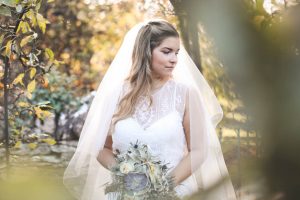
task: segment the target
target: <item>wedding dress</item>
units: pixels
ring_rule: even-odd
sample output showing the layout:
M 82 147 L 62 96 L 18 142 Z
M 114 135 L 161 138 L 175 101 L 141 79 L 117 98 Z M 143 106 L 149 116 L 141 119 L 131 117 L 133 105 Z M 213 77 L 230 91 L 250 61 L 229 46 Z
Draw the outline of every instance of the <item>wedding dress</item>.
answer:
M 138 141 L 143 144 L 147 144 L 152 155 L 153 155 L 160 159 L 163 163 L 167 163 L 170 171 L 178 164 L 187 152 L 187 147 L 184 130 L 182 124 L 184 112 L 186 96 L 188 91 L 186 86 L 171 79 L 166 82 L 163 86 L 152 94 L 152 104 L 149 108 L 149 99 L 143 96 L 139 98 L 134 114 L 132 116 L 117 122 L 115 126 L 114 133 L 112 134 L 113 144 L 113 149 L 122 152 L 127 150 L 131 143 Z M 180 198 L 181 197 L 192 194 L 193 192 L 197 191 L 197 183 L 193 175 L 188 178 L 175 188 L 175 190 Z

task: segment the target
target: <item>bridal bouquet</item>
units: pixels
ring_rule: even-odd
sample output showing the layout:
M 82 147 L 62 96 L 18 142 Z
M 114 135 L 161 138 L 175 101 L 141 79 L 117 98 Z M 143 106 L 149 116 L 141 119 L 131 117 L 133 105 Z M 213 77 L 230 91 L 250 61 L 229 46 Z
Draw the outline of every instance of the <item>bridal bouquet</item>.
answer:
M 163 164 L 149 153 L 147 145 L 136 142 L 135 144 L 131 143 L 127 151 L 128 152 L 121 153 L 117 150 L 115 154 L 116 158 L 118 164 L 112 168 L 112 183 L 106 184 L 105 190 L 105 194 L 111 193 L 117 196 L 117 199 L 124 200 L 150 200 L 154 199 L 158 200 L 175 200 L 179 199 L 176 195 L 174 188 L 172 177 L 167 174 L 168 169 L 166 164 Z

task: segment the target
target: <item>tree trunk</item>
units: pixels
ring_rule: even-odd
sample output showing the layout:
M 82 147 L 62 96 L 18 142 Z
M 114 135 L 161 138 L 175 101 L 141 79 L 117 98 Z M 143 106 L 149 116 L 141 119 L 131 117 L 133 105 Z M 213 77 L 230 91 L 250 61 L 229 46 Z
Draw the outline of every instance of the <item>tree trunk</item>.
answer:
M 59 123 L 60 115 L 59 113 L 55 113 L 55 117 L 54 120 L 55 124 L 54 137 L 57 142 L 59 141 L 58 131 L 59 127 Z
M 194 7 L 195 2 L 193 1 L 184 1 L 184 2 L 180 0 L 170 0 L 170 1 L 174 8 L 175 13 L 178 18 L 179 22 L 179 27 L 184 45 L 187 51 L 193 60 L 200 72 L 202 72 L 201 57 L 200 51 L 199 32 L 198 25 L 199 23 L 197 19 L 191 13 L 195 12 L 191 9 Z
M 9 70 L 10 66 L 9 63 L 8 58 L 1 55 L 1 59 L 3 60 L 5 69 L 4 74 L 4 83 L 3 81 L 4 89 L 4 135 L 5 141 L 6 159 L 6 165 L 8 168 L 9 164 L 9 157 L 10 153 L 9 148 L 9 131 L 8 114 L 8 103 L 9 89 L 9 85 L 8 81 L 9 77 Z

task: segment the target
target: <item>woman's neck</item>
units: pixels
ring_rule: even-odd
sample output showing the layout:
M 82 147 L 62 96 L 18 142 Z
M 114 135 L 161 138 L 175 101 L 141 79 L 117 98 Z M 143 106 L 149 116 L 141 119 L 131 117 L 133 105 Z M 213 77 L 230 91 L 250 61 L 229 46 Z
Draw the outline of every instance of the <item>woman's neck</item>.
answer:
M 152 81 L 152 91 L 154 91 L 162 87 L 167 81 L 171 79 L 171 77 L 167 77 L 165 78 L 153 78 Z

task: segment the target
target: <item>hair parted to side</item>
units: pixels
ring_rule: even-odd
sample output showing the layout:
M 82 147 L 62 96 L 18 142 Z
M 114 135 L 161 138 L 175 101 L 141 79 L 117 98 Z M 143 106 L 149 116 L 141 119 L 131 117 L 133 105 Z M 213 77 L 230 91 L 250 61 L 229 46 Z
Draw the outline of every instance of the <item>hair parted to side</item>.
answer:
M 137 103 L 139 96 L 143 95 L 149 98 L 150 102 L 150 106 L 152 103 L 152 99 L 150 94 L 152 82 L 151 63 L 152 57 L 152 53 L 153 49 L 160 45 L 165 38 L 172 37 L 179 37 L 178 33 L 174 26 L 168 22 L 163 20 L 157 20 L 155 21 L 150 21 L 140 29 L 137 35 L 134 46 L 132 56 L 132 64 L 130 73 L 126 80 L 129 84 L 129 90 L 120 101 L 119 103 L 117 112 L 113 115 L 113 121 L 112 125 L 114 126 L 117 121 L 124 119 L 132 114 Z

